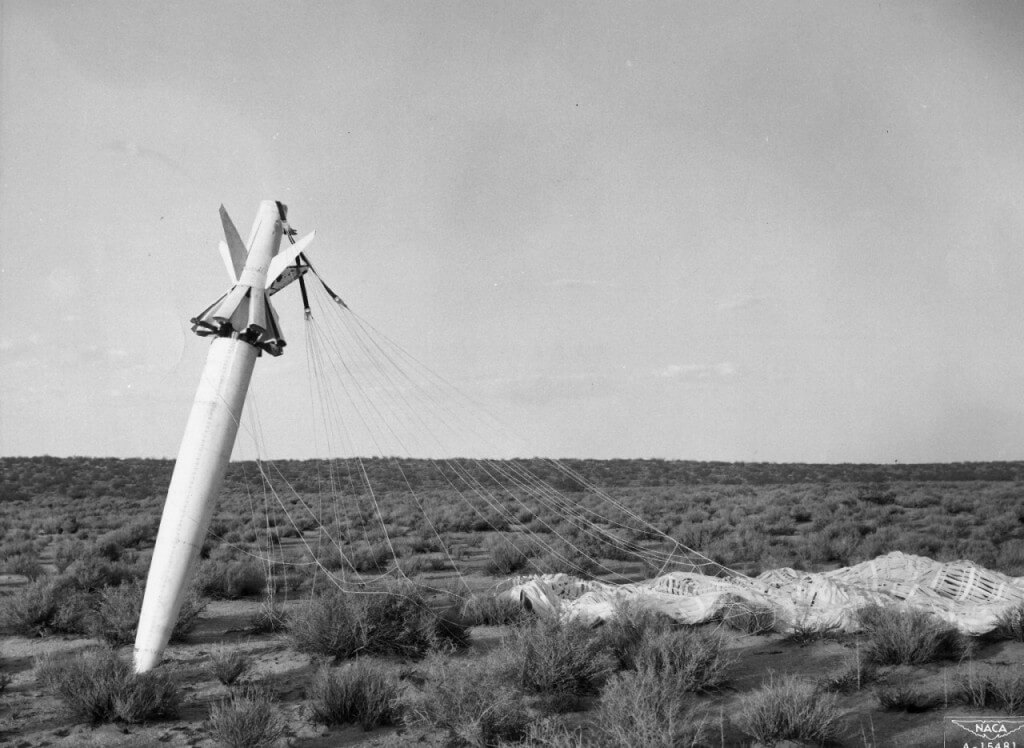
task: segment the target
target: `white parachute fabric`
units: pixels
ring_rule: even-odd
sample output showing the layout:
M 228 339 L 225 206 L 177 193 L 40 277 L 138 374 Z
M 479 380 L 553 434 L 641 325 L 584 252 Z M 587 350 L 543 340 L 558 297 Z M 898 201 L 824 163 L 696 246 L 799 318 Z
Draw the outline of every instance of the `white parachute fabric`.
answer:
M 832 628 L 848 631 L 857 629 L 857 610 L 871 604 L 919 609 L 934 614 L 968 634 L 979 635 L 994 629 L 1001 614 L 1024 602 L 1024 577 L 1010 577 L 967 561 L 939 562 L 928 558 L 895 552 L 856 565 L 816 574 L 787 568 L 769 571 L 755 578 L 739 576 L 721 577 L 685 572 L 672 572 L 644 582 L 620 585 L 581 580 L 562 573 L 516 578 L 505 593 L 543 615 L 555 615 L 595 623 L 613 616 L 617 606 L 623 603 L 661 613 L 683 624 L 708 623 L 752 610 L 772 616 L 776 631 L 785 632 L 799 627 Z

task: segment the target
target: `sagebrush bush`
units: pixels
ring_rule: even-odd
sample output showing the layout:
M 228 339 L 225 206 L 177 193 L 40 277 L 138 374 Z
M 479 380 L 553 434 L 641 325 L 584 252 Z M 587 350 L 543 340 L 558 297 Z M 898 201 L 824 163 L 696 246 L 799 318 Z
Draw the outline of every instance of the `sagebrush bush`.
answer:
M 515 681 L 526 693 L 575 696 L 596 693 L 614 669 L 615 660 L 590 628 L 579 622 L 563 622 L 552 619 L 538 621 L 532 625 L 520 627 L 514 631 L 508 643 Z
M 48 578 L 43 578 L 31 582 L 17 590 L 4 600 L 4 605 L 0 607 L 0 631 L 9 634 L 25 636 L 39 636 L 46 632 L 58 608 L 58 602 L 55 594 L 56 580 Z
M 214 739 L 229 748 L 270 748 L 285 734 L 286 725 L 268 690 L 258 685 L 252 684 L 234 691 L 225 698 L 212 705 L 205 727 Z
M 45 574 L 37 553 L 33 551 L 28 553 L 19 553 L 10 555 L 4 558 L 2 562 L 2 569 L 4 573 L 24 576 L 30 581 L 35 581 Z
M 519 601 L 507 596 L 497 595 L 472 595 L 463 602 L 459 612 L 464 623 L 468 626 L 482 626 L 515 625 L 529 620 L 531 615 Z
M 878 676 L 878 669 L 875 663 L 861 656 L 859 648 L 855 654 L 849 657 L 840 665 L 818 681 L 819 686 L 826 691 L 846 694 L 858 691 L 876 680 Z
M 146 572 L 142 565 L 125 561 L 112 560 L 100 554 L 94 550 L 90 550 L 84 555 L 78 558 L 68 566 L 66 574 L 74 583 L 77 587 L 85 591 L 97 591 L 105 587 L 117 586 L 127 581 L 132 581 L 143 578 Z
M 866 638 L 865 654 L 868 658 L 879 665 L 918 665 L 944 659 L 961 659 L 972 652 L 972 642 L 954 627 L 924 611 L 872 605 L 858 610 L 858 619 Z
M 723 637 L 702 629 L 684 629 L 674 630 L 649 630 L 645 632 L 635 655 L 635 668 L 646 669 L 659 674 L 681 692 L 707 692 L 720 689 L 727 681 L 726 672 L 733 660 L 725 655 Z
M 960 699 L 969 706 L 986 709 L 996 709 L 1013 714 L 1024 709 L 1024 672 L 1019 667 L 990 665 L 984 666 L 972 665 L 959 679 L 958 686 Z
M 597 637 L 616 659 L 619 668 L 632 669 L 635 665 L 635 655 L 645 636 L 650 632 L 661 632 L 673 627 L 674 623 L 665 616 L 628 602 L 617 604 L 613 615 L 597 629 Z
M 85 543 L 81 541 L 63 540 L 56 545 L 54 552 L 54 564 L 59 574 L 63 574 L 74 561 L 86 553 L 86 548 Z
M 367 732 L 379 726 L 395 724 L 400 717 L 399 686 L 397 677 L 380 663 L 360 658 L 339 668 L 321 667 L 313 677 L 306 694 L 313 721 L 329 725 L 358 724 Z
M 89 634 L 103 640 L 112 646 L 120 646 L 132 643 L 135 639 L 145 588 L 143 582 L 137 581 L 104 589 L 98 595 L 98 601 L 94 611 L 88 620 L 87 629 Z M 194 587 L 190 587 L 186 594 L 171 634 L 171 642 L 182 642 L 198 623 L 198 618 L 206 606 L 206 602 L 198 593 Z
M 944 705 L 945 697 L 943 693 L 927 689 L 913 683 L 907 678 L 895 678 L 874 688 L 875 694 L 880 706 L 884 709 L 892 711 L 902 711 L 910 713 L 918 713 L 932 710 Z
M 731 598 L 723 605 L 719 615 L 722 622 L 729 627 L 741 632 L 752 635 L 760 635 L 772 632 L 775 628 L 778 621 L 775 611 L 768 606 L 755 603 L 739 598 Z
M 231 686 L 243 675 L 250 670 L 252 663 L 251 658 L 244 652 L 238 649 L 231 649 L 222 645 L 212 649 L 210 655 L 210 661 L 207 668 L 211 675 L 225 686 Z
M 529 565 L 534 573 L 545 574 L 563 573 L 586 579 L 591 578 L 599 565 L 597 561 L 577 548 L 561 540 L 553 546 L 549 545 L 547 552 L 530 559 Z
M 267 597 L 262 601 L 257 612 L 250 617 L 248 630 L 255 634 L 276 633 L 287 630 L 288 624 L 288 615 L 283 606 L 276 602 L 273 597 Z
M 998 617 L 995 632 L 996 636 L 1006 639 L 1024 642 L 1024 604 L 1020 604 L 1007 610 Z
M 667 671 L 659 671 L 646 666 L 640 666 L 634 671 L 629 671 L 615 675 L 602 690 L 597 712 L 597 724 L 608 746 L 619 748 L 674 748 L 703 745 L 709 731 L 707 716 L 698 713 L 689 702 L 689 697 L 677 687 L 676 680 Z
M 785 740 L 825 743 L 837 738 L 840 732 L 840 713 L 834 696 L 822 692 L 812 683 L 793 676 L 782 676 L 771 680 L 756 691 L 741 698 L 736 724 L 747 735 L 762 743 L 769 745 Z
M 845 637 L 839 624 L 825 624 L 811 623 L 804 621 L 798 621 L 784 637 L 783 641 L 794 644 L 800 647 L 804 647 L 816 642 L 824 640 L 841 640 Z
M 219 560 L 208 560 L 201 565 L 198 574 L 197 587 L 205 594 L 214 598 L 233 599 L 257 595 L 265 591 L 267 586 L 267 576 L 265 566 L 256 559 L 246 558 L 231 561 Z
M 293 647 L 299 652 L 343 659 L 361 653 L 365 647 L 365 634 L 360 607 L 348 594 L 332 589 L 306 603 L 287 621 L 287 627 Z
M 431 656 L 425 668 L 426 680 L 421 693 L 407 700 L 410 717 L 446 731 L 454 744 L 474 746 L 492 746 L 524 739 L 534 720 L 521 693 L 512 688 L 509 683 L 512 668 L 507 652 L 499 649 L 477 659 L 456 661 L 436 654 Z
M 45 656 L 37 662 L 35 675 L 38 685 L 52 693 L 62 701 L 71 716 L 94 723 L 121 721 L 133 723 L 176 716 L 180 701 L 180 694 L 176 685 L 166 673 L 154 673 L 136 674 L 131 662 L 120 657 L 111 649 L 97 649 L 68 655 L 62 654 Z
M 370 543 L 363 541 L 352 544 L 344 549 L 344 559 L 353 571 L 365 573 L 382 572 L 386 570 L 396 556 L 391 546 L 384 542 Z
M 525 568 L 529 561 L 529 557 L 521 542 L 498 535 L 491 535 L 485 542 L 485 547 L 489 555 L 485 567 L 485 572 L 491 575 L 506 576 L 514 574 Z
M 412 586 L 397 585 L 389 589 L 369 592 L 353 592 L 331 589 L 308 603 L 290 620 L 289 629 L 294 647 L 301 652 L 340 659 L 362 654 L 390 655 L 408 657 L 423 657 L 430 649 L 463 647 L 469 643 L 466 627 L 458 620 L 435 611 Z

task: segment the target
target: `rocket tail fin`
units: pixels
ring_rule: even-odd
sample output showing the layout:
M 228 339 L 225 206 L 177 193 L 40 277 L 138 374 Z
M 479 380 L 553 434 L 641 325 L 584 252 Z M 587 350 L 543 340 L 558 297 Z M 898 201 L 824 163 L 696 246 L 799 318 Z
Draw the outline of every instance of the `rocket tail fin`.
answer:
M 233 271 L 233 280 L 238 280 L 244 268 L 248 251 L 226 210 L 222 204 L 220 208 L 220 215 L 225 235 L 227 254 L 225 258 L 225 264 L 230 257 L 230 266 Z M 225 251 L 222 250 L 222 257 Z
M 275 284 L 275 283 L 287 267 L 295 263 L 299 255 L 308 248 L 315 237 L 315 230 L 295 243 L 281 250 L 271 261 L 268 269 L 266 286 L 269 287 Z M 279 290 L 284 286 L 279 284 L 275 290 Z

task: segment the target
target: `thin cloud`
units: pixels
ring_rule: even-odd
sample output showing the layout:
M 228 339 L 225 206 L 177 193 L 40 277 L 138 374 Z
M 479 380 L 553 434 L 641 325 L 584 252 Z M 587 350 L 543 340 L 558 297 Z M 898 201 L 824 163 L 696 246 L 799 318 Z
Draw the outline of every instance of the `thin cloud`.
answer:
M 183 176 L 191 178 L 189 172 L 179 163 L 165 154 L 153 149 L 140 146 L 134 138 L 127 138 L 108 143 L 106 149 L 135 160 L 147 160 L 158 163 Z
M 680 381 L 692 381 L 725 380 L 733 378 L 737 373 L 737 367 L 731 362 L 727 361 L 713 364 L 671 364 L 654 371 L 656 377 Z

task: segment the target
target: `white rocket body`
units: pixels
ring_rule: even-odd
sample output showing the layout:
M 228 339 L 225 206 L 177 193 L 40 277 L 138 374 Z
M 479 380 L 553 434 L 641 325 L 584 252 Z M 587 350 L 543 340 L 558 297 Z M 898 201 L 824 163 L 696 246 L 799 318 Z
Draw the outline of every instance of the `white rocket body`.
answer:
M 148 576 L 135 645 L 135 668 L 138 673 L 149 671 L 160 662 L 180 610 L 204 540 L 234 444 L 255 362 L 261 351 L 284 344 L 276 337 L 276 316 L 265 297 L 272 260 L 277 256 L 282 235 L 281 209 L 274 201 L 262 202 L 244 255 L 239 256 L 240 239 L 222 210 L 238 283 L 204 315 L 218 324 L 175 463 Z M 265 343 L 268 325 L 275 331 L 270 343 Z M 213 330 L 213 322 L 204 325 Z

